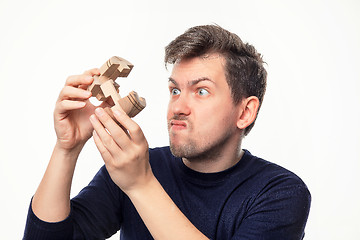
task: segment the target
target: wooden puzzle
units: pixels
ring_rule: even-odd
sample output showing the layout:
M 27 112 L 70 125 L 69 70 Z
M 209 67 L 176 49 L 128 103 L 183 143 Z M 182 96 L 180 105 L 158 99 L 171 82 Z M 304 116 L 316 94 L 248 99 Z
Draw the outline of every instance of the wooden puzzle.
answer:
M 134 117 L 141 111 L 145 108 L 146 102 L 144 98 L 138 96 L 138 94 L 134 91 L 128 94 L 128 96 L 122 98 L 118 92 L 119 86 L 115 81 L 118 77 L 127 77 L 132 69 L 133 65 L 125 59 L 116 56 L 112 56 L 106 63 L 101 66 L 100 71 L 100 76 L 94 76 L 94 80 L 92 84 L 87 89 L 92 92 L 92 96 L 94 96 L 100 101 L 107 101 L 110 97 L 114 105 L 110 108 L 103 109 L 115 120 L 111 109 L 117 108 L 118 109 L 120 108 L 124 110 L 129 117 Z

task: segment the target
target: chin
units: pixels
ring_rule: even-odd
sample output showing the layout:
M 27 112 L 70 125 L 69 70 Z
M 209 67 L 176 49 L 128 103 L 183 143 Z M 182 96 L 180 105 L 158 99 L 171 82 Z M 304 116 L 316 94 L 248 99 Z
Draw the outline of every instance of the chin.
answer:
M 170 149 L 172 153 L 175 157 L 185 158 L 189 157 L 190 154 L 191 156 L 193 151 L 189 145 L 185 145 L 175 144 L 170 142 Z
M 170 149 L 172 153 L 175 157 L 190 159 L 196 159 L 204 155 L 204 152 L 199 149 L 195 144 L 191 144 L 191 143 L 180 145 L 182 144 L 175 144 L 170 142 Z

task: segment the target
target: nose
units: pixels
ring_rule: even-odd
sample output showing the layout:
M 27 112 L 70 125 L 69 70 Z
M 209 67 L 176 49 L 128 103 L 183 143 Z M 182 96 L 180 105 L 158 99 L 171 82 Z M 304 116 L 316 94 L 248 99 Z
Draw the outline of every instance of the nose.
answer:
M 170 100 L 169 105 L 169 111 L 173 111 L 171 112 L 175 115 L 185 115 L 185 116 L 189 115 L 191 111 L 189 103 L 189 99 L 186 95 L 186 94 L 181 93 L 177 98 L 173 99 Z

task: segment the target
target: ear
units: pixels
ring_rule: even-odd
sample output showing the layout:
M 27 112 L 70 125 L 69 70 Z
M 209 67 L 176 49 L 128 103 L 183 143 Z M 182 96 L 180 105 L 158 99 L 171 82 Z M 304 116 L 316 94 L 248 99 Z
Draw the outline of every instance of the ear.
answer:
M 256 118 L 259 106 L 259 100 L 258 98 L 254 96 L 251 96 L 242 100 L 239 107 L 241 108 L 240 112 L 239 113 L 239 117 L 237 123 L 237 127 L 240 129 L 244 129 L 250 125 Z

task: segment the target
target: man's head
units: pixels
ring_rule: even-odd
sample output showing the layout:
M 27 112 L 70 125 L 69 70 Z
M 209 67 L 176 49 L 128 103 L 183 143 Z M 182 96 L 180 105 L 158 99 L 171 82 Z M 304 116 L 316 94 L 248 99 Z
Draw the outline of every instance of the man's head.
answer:
M 231 95 L 234 104 L 237 104 L 247 97 L 254 96 L 259 99 L 259 109 L 265 93 L 266 85 L 266 81 L 267 73 L 263 65 L 264 63 L 260 55 L 252 45 L 245 43 L 235 34 L 215 25 L 206 25 L 191 28 L 171 42 L 166 48 L 165 57 L 165 63 L 173 64 L 182 60 L 190 59 L 196 57 L 218 54 L 225 58 L 225 70 L 226 80 L 231 91 Z M 244 131 L 244 135 L 248 135 L 254 124 L 254 120 Z

